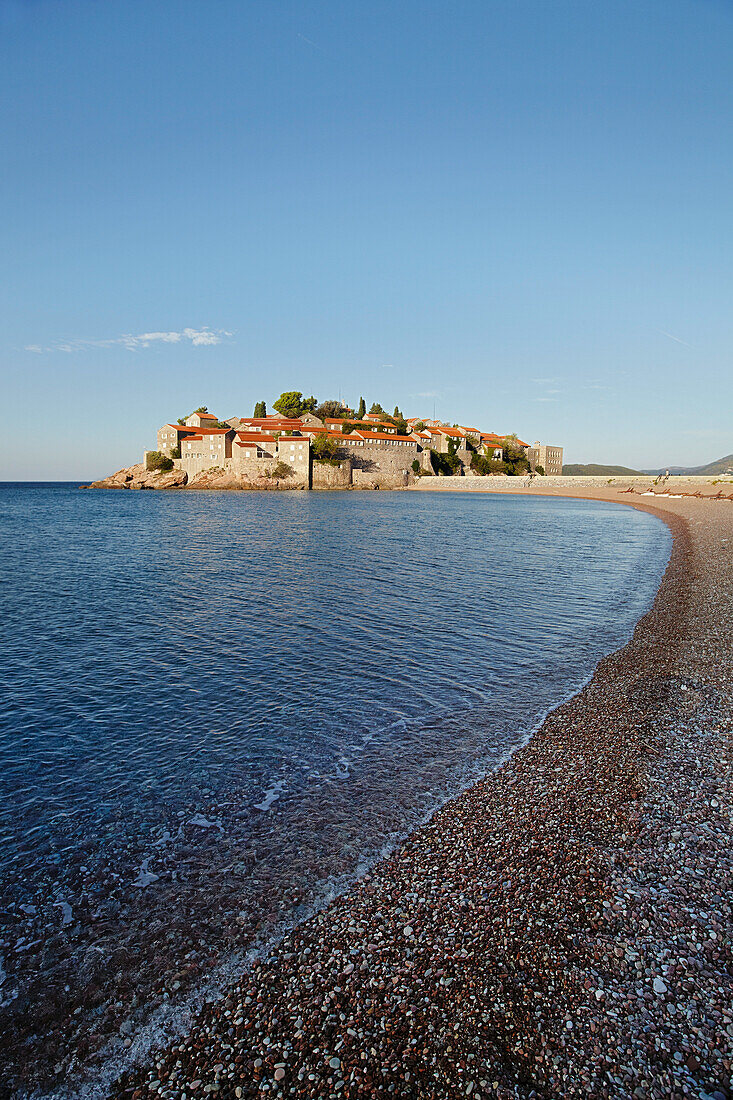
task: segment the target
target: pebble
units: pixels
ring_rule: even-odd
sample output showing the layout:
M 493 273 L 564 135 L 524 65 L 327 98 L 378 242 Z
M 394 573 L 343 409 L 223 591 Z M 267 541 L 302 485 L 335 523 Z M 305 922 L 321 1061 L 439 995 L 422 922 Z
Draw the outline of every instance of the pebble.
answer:
M 730 808 L 730 733 L 733 721 L 733 563 L 719 536 L 733 537 L 733 508 L 730 503 L 685 499 L 649 503 L 670 513 L 675 539 L 671 562 L 655 603 L 627 647 L 601 663 L 588 687 L 549 716 L 540 731 L 500 769 L 445 805 L 347 893 L 285 936 L 269 955 L 241 973 L 222 999 L 205 1006 L 186 1037 L 160 1052 L 152 1065 L 123 1075 L 108 1093 L 115 1100 L 148 1100 L 156 1089 L 181 1100 L 189 1079 L 216 1086 L 220 1096 L 368 1100 L 451 1100 L 462 1095 L 499 1100 L 554 1098 L 592 1100 L 726 1100 L 733 1064 L 729 939 L 733 930 L 729 885 L 732 871 L 730 820 L 711 800 Z

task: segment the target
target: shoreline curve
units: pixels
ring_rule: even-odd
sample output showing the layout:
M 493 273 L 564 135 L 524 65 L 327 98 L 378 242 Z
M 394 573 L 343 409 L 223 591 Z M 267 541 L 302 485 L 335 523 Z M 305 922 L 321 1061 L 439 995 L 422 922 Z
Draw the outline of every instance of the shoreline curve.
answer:
M 690 826 L 688 807 L 655 803 L 660 776 L 719 793 L 703 802 L 707 812 L 724 806 L 716 740 L 730 729 L 731 702 L 714 645 L 720 626 L 710 586 L 694 584 L 722 558 L 720 530 L 733 537 L 733 508 L 699 499 L 619 499 L 619 491 L 532 490 L 520 495 L 566 496 L 624 504 L 658 515 L 673 532 L 671 555 L 655 599 L 625 646 L 601 660 L 586 687 L 550 713 L 534 736 L 494 771 L 445 804 L 347 892 L 288 934 L 223 1000 L 206 1008 L 193 1029 L 145 1068 L 119 1078 L 110 1097 L 262 1096 L 349 1097 L 580 1097 L 671 1096 L 710 1096 L 730 1083 L 732 1018 L 725 1005 L 723 933 L 730 914 L 718 899 L 708 919 L 713 935 L 698 952 L 699 920 L 689 917 L 690 868 L 686 862 L 661 893 L 648 883 L 670 877 L 670 851 L 697 852 L 709 884 L 728 871 L 720 853 L 727 834 L 721 824 L 711 841 L 707 817 Z M 705 998 L 704 1026 L 690 1023 L 697 991 Z M 719 730 L 706 752 L 698 742 L 701 725 Z M 729 607 L 733 580 L 727 568 L 724 587 Z

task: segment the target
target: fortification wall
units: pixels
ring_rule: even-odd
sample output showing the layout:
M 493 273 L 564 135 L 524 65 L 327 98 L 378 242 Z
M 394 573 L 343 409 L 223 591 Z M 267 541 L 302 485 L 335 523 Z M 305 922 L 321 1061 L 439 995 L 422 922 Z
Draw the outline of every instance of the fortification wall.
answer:
M 188 459 L 174 460 L 174 465 L 188 474 L 189 484 L 196 479 L 204 479 L 213 481 L 230 479 L 233 487 L 282 488 L 305 489 L 309 488 L 309 474 L 307 466 L 288 466 L 290 472 L 288 476 L 275 479 L 271 476 L 278 464 L 278 458 L 245 459 L 238 456 L 236 459 L 227 459 L 215 466 L 205 459 Z
M 413 478 L 412 463 L 418 455 L 416 447 L 392 448 L 377 445 L 361 448 L 353 457 L 353 485 L 359 488 L 402 488 Z
M 352 462 L 350 458 L 345 458 L 340 461 L 339 465 L 335 466 L 314 460 L 312 464 L 312 477 L 311 481 L 313 489 L 343 489 L 350 488 L 352 483 Z

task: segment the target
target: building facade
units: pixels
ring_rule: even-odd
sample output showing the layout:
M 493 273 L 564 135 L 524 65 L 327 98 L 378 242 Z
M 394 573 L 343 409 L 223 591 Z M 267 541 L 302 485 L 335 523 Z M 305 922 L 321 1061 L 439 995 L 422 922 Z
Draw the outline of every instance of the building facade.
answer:
M 528 457 L 531 469 L 535 471 L 541 466 L 547 476 L 557 476 L 562 475 L 563 461 L 563 447 L 540 444 L 538 440 L 528 449 Z
M 394 488 L 407 484 L 418 473 L 432 474 L 431 451 L 455 454 L 460 462 L 458 473 L 474 473 L 471 464 L 474 450 L 495 459 L 503 458 L 506 437 L 469 427 L 448 425 L 427 418 L 407 420 L 408 434 L 402 434 L 395 424 L 370 413 L 344 433 L 344 418 L 329 418 L 324 421 L 309 413 L 295 419 L 274 415 L 259 418 L 234 416 L 223 422 L 209 412 L 191 414 L 183 424 L 167 423 L 157 433 L 158 451 L 170 457 L 192 478 L 211 470 L 234 474 L 240 479 L 254 482 L 273 477 L 295 487 L 340 487 L 349 486 Z M 538 443 L 532 447 L 517 439 L 513 444 L 527 453 L 532 469 L 542 466 L 547 474 L 562 474 L 563 449 Z M 313 458 L 313 441 L 323 434 L 336 444 L 336 461 L 329 464 L 333 471 L 338 464 L 339 474 L 327 473 L 326 463 Z

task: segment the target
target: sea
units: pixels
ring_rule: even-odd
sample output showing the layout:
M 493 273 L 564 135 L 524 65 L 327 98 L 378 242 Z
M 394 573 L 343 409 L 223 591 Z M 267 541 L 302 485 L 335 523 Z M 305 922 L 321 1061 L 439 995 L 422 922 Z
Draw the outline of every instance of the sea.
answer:
M 76 484 L 0 484 L 0 604 L 3 626 L 0 723 L 0 1040 L 7 1055 L 0 1095 L 59 1094 L 94 1068 L 119 1062 L 184 1023 L 202 997 L 213 998 L 248 957 L 342 890 L 440 805 L 521 747 L 550 711 L 581 688 L 601 658 L 623 645 L 652 601 L 669 557 L 671 536 L 658 518 L 614 503 L 508 495 L 414 492 L 140 492 L 82 489 Z

